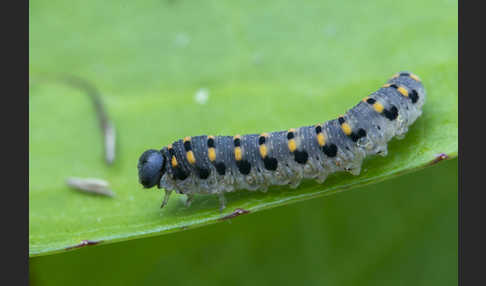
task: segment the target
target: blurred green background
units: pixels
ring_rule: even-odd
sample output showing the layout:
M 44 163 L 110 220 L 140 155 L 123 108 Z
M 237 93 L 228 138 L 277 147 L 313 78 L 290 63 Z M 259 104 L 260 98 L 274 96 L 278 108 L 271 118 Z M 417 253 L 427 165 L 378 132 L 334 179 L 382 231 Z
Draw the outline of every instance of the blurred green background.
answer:
M 423 166 L 441 152 L 457 156 L 457 0 L 418 1 L 218 1 L 153 0 L 143 1 L 46 1 L 30 0 L 29 23 L 30 96 L 29 101 L 29 231 L 30 279 L 32 285 L 143 285 L 180 284 L 219 285 L 223 284 L 386 285 L 457 285 L 457 159 L 377 184 L 293 204 L 288 203 L 318 195 L 335 185 L 353 186 Z M 228 212 L 237 207 L 261 209 L 283 203 L 288 205 L 239 217 L 231 221 L 172 234 L 82 248 L 66 253 L 32 257 L 78 243 L 84 239 L 125 239 L 193 224 L 197 226 L 219 216 L 217 198 L 198 198 L 190 209 L 184 209 L 179 197 L 173 197 L 168 207 L 160 211 L 160 192 L 141 192 L 137 181 L 135 163 L 143 149 L 156 148 L 188 135 L 248 133 L 287 129 L 330 119 L 346 111 L 396 72 L 408 68 L 424 80 L 428 93 L 423 115 L 403 140 L 391 142 L 389 156 L 366 161 L 362 176 L 337 175 L 321 186 L 306 184 L 296 191 L 281 189 L 265 194 L 236 193 L 230 196 Z M 91 103 L 82 92 L 52 79 L 65 74 L 79 75 L 98 87 L 118 131 L 117 156 L 114 166 L 108 168 L 104 162 L 101 136 Z M 107 179 L 117 194 L 114 200 L 86 196 L 70 191 L 63 182 L 67 176 L 96 177 Z M 194 95 L 203 88 L 209 91 L 208 103 L 202 105 L 195 102 Z

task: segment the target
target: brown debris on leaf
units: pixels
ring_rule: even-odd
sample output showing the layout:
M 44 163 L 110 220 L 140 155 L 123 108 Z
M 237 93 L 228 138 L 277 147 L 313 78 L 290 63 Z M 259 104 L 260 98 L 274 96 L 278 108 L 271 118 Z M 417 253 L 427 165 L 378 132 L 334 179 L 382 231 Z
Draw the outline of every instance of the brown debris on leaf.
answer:
M 444 153 L 441 153 L 436 155 L 435 159 L 430 162 L 429 165 L 433 165 L 441 161 L 449 159 L 449 156 L 448 155 Z
M 95 245 L 103 241 L 95 241 L 87 240 L 83 240 L 82 242 L 76 245 L 67 247 L 66 246 L 65 250 L 70 250 L 76 248 L 78 248 L 90 245 Z
M 220 220 L 224 220 L 231 219 L 233 218 L 241 215 L 251 213 L 249 212 L 251 211 L 240 208 L 236 208 L 232 213 L 225 216 L 221 218 L 220 219 Z

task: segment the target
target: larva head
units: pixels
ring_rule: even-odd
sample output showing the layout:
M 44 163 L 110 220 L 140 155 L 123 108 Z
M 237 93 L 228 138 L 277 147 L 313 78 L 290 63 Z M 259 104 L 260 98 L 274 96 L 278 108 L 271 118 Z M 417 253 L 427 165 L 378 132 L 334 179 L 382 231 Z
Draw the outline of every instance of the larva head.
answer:
M 158 184 L 161 178 L 165 171 L 165 159 L 161 152 L 151 149 L 146 151 L 140 156 L 138 164 L 138 170 L 139 182 L 146 188 L 150 188 Z

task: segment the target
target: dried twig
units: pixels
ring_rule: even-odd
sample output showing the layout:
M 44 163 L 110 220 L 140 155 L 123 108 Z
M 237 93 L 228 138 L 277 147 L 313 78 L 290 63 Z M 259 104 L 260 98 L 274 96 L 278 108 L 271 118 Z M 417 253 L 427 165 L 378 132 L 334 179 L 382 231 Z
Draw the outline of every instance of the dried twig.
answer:
M 81 78 L 74 76 L 70 75 L 66 75 L 60 79 L 72 86 L 80 89 L 86 93 L 92 100 L 95 107 L 96 113 L 99 119 L 100 125 L 104 138 L 105 159 L 108 164 L 112 164 L 115 158 L 115 148 L 116 134 L 115 130 L 114 125 L 109 118 L 107 113 L 105 109 L 101 98 L 101 94 L 96 87 L 85 80 Z

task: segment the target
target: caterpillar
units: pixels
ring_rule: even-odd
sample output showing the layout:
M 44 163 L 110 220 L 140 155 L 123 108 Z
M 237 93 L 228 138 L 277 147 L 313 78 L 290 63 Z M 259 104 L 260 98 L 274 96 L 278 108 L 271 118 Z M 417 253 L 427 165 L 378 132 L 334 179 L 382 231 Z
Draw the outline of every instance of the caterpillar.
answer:
M 314 125 L 267 133 L 229 136 L 202 135 L 178 140 L 160 150 L 150 149 L 142 153 L 137 164 L 139 181 L 145 188 L 157 187 L 166 189 L 161 208 L 167 204 L 170 194 L 174 191 L 187 196 L 186 205 L 189 206 L 195 194 L 218 194 L 221 212 L 225 207 L 224 193 L 242 189 L 266 191 L 271 185 L 288 185 L 295 189 L 303 179 L 313 179 L 322 184 L 331 173 L 345 171 L 359 176 L 363 159 L 370 155 L 387 156 L 387 144 L 394 136 L 402 140 L 409 128 L 422 113 L 422 107 L 425 102 L 426 94 L 420 79 L 412 73 L 404 71 L 396 74 L 379 89 L 362 100 L 358 104 L 336 119 Z

